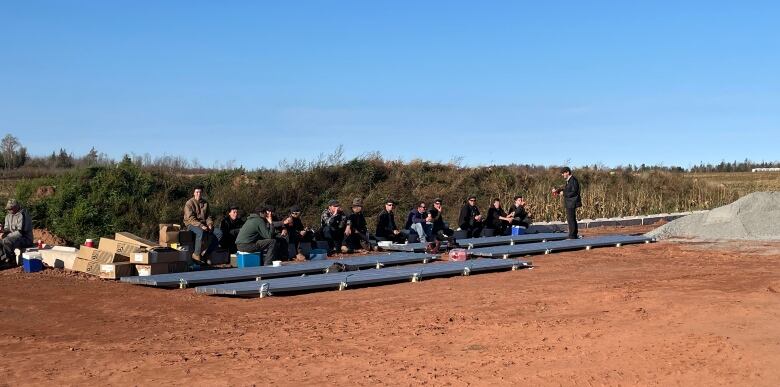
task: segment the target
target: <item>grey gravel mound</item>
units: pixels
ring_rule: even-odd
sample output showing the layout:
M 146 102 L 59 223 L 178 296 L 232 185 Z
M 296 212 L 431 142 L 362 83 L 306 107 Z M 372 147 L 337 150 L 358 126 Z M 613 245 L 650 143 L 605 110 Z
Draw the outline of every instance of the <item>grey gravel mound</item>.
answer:
M 689 215 L 675 220 L 647 233 L 646 236 L 658 239 L 665 239 L 678 237 L 711 240 L 727 239 L 732 240 L 780 240 L 780 192 L 755 192 L 747 195 L 730 204 L 712 210 L 708 212 Z

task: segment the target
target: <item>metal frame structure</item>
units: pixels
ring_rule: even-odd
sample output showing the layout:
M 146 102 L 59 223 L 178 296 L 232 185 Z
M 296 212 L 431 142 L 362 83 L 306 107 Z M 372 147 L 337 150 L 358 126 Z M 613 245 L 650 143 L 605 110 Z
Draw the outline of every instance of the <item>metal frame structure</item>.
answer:
M 594 247 L 601 247 L 612 246 L 619 247 L 623 245 L 630 244 L 649 243 L 655 240 L 644 236 L 616 235 L 609 235 L 607 236 L 546 242 L 520 244 L 511 246 L 496 246 L 466 250 L 469 255 L 480 257 L 499 258 L 508 258 L 513 256 L 542 253 L 547 254 L 560 251 L 583 249 L 589 250 Z
M 194 288 L 197 293 L 212 295 L 253 297 L 263 297 L 285 293 L 294 293 L 318 290 L 345 290 L 352 287 L 402 282 L 419 282 L 426 278 L 444 277 L 456 275 L 469 275 L 484 272 L 503 270 L 515 270 L 533 267 L 530 262 L 518 260 L 505 260 L 478 259 L 460 262 L 448 262 L 426 265 L 415 265 L 398 267 L 379 270 L 374 269 L 351 272 L 342 272 L 296 277 L 290 277 L 225 284 L 201 286 Z
M 457 244 L 461 247 L 471 249 L 481 247 L 504 245 L 514 245 L 520 243 L 545 242 L 550 241 L 567 239 L 567 233 L 553 232 L 555 233 L 540 233 L 517 235 L 471 238 L 456 240 Z
M 413 263 L 427 263 L 438 258 L 437 256 L 429 254 L 407 253 L 394 253 L 378 254 L 338 259 L 333 259 L 284 264 L 278 267 L 266 266 L 243 268 L 235 268 L 164 274 L 145 276 L 122 277 L 121 282 L 158 287 L 177 287 L 184 288 L 198 284 L 208 284 L 233 282 L 251 280 L 258 278 L 273 278 L 325 273 L 335 264 L 340 264 L 345 266 L 347 270 L 353 270 L 369 268 L 374 268 L 378 269 L 384 266 L 408 264 Z

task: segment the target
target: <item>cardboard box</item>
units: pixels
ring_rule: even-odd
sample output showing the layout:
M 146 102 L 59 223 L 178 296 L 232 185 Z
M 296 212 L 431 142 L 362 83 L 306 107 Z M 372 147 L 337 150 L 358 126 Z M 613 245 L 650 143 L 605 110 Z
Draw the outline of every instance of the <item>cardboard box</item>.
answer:
M 103 251 L 85 246 L 81 246 L 77 256 L 77 262 L 74 262 L 74 270 L 80 271 L 95 275 L 100 275 L 100 264 L 106 263 L 123 262 L 128 262 L 129 258 L 126 256 L 112 252 Z M 84 267 L 84 262 L 79 261 L 86 261 L 86 267 Z
M 175 262 L 171 263 L 166 263 L 144 264 L 135 264 L 136 273 L 140 276 L 147 276 L 159 274 L 175 273 L 179 272 L 183 272 L 187 270 L 187 266 L 186 262 Z
M 154 248 L 148 251 L 134 253 L 130 261 L 136 264 L 154 264 L 163 263 L 178 262 L 182 260 L 182 255 L 179 250 L 163 247 L 157 247 L 159 248 Z
M 128 262 L 119 262 L 117 263 L 108 263 L 99 265 L 99 274 L 100 278 L 109 279 L 118 279 L 122 277 L 131 276 L 133 275 L 134 268 L 132 263 Z
M 179 243 L 179 234 L 181 230 L 181 225 L 177 224 L 159 224 L 159 244 L 163 246 L 167 246 L 172 243 Z
M 135 244 L 148 249 L 160 246 L 156 242 L 145 239 L 128 232 L 120 232 L 115 234 L 115 240 L 127 242 Z
M 137 244 L 133 243 L 106 238 L 100 238 L 98 246 L 98 250 L 109 252 L 117 253 L 126 256 L 130 257 L 134 253 L 142 251 L 143 247 Z
M 86 274 L 90 261 L 91 260 L 80 259 L 82 258 L 76 258 L 73 262 L 72 266 L 72 270 L 74 271 L 85 272 Z

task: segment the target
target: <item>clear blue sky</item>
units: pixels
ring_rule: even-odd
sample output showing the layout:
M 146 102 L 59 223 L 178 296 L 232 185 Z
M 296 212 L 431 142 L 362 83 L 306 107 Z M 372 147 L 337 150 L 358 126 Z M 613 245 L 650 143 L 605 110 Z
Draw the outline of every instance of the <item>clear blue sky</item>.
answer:
M 125 153 L 185 156 L 207 166 L 232 160 L 249 168 L 276 166 L 281 159 L 312 159 L 343 144 L 347 158 L 377 150 L 390 159 L 446 161 L 460 156 L 467 165 L 518 163 L 551 164 L 655 164 L 688 166 L 703 161 L 780 159 L 780 3 L 773 1 L 573 1 L 563 2 L 385 1 L 8 1 L 0 1 L 0 134 L 13 133 L 32 154 L 43 155 L 61 147 L 80 156 L 93 146 L 115 158 Z

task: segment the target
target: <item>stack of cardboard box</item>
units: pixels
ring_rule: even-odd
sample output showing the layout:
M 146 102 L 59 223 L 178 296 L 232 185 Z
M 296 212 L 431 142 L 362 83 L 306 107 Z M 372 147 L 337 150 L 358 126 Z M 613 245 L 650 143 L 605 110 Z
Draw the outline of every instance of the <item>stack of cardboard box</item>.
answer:
M 110 279 L 117 279 L 124 276 L 160 274 L 187 271 L 186 257 L 177 250 L 160 246 L 156 243 L 126 232 L 115 233 L 115 239 L 101 238 L 97 249 L 81 245 L 72 269 Z
M 190 231 L 178 224 L 159 224 L 159 245 L 162 246 L 177 248 L 183 251 L 188 255 L 194 251 L 195 239 L 194 234 Z M 230 260 L 229 252 L 225 249 L 218 248 L 209 255 L 204 258 L 206 264 L 215 265 L 228 264 Z M 208 244 L 208 240 L 202 243 Z

